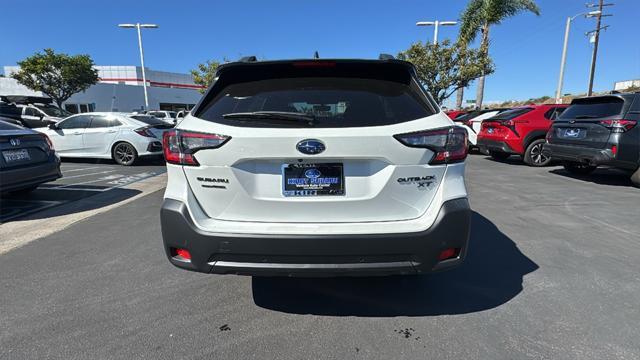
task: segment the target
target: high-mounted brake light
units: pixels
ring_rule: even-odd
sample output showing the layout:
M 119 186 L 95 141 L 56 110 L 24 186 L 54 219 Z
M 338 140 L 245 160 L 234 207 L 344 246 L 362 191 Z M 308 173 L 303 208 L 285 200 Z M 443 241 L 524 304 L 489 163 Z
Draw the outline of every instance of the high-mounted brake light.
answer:
M 165 159 L 168 163 L 182 165 L 199 166 L 199 164 L 193 156 L 197 151 L 207 149 L 215 149 L 225 144 L 231 137 L 223 135 L 188 131 L 174 129 L 163 133 L 163 148 Z
M 323 67 L 335 67 L 336 63 L 332 61 L 321 61 L 316 60 L 312 61 L 304 61 L 294 62 L 292 63 L 294 67 L 316 67 L 314 68 Z
M 402 134 L 394 136 L 397 140 L 409 147 L 426 148 L 434 151 L 434 155 L 429 164 L 443 164 L 454 163 L 464 161 L 467 156 L 467 131 L 463 128 L 455 126 L 445 128 Z
M 615 133 L 620 133 L 625 132 L 631 129 L 637 125 L 637 121 L 633 120 L 619 120 L 609 119 L 607 120 L 599 120 L 599 124 L 604 126 L 610 129 Z

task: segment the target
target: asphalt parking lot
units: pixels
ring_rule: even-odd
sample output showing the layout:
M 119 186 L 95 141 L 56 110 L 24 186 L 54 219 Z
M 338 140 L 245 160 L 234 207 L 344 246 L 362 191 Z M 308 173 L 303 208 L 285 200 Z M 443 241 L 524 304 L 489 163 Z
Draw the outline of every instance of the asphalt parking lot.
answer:
M 162 196 L 161 190 L 0 255 L 0 359 L 56 358 L 73 359 L 99 358 L 122 359 L 141 358 L 306 359 L 640 359 L 640 242 L 640 189 L 632 188 L 624 174 L 599 170 L 593 177 L 571 177 L 559 167 L 529 168 L 514 160 L 499 163 L 478 154 L 468 158 L 467 179 L 473 213 L 471 242 L 466 264 L 455 270 L 423 277 L 308 279 L 213 276 L 179 270 L 168 263 L 162 250 L 158 214 Z
M 107 160 L 79 159 L 63 160 L 61 167 L 63 177 L 54 182 L 50 182 L 42 185 L 36 190 L 26 196 L 22 194 L 6 194 L 0 195 L 1 206 L 0 207 L 0 224 L 27 216 L 49 208 L 86 198 L 97 194 L 115 190 L 136 182 L 165 173 L 166 169 L 162 158 L 142 158 L 137 165 L 129 167 L 121 166 Z M 115 193 L 113 198 L 119 198 Z

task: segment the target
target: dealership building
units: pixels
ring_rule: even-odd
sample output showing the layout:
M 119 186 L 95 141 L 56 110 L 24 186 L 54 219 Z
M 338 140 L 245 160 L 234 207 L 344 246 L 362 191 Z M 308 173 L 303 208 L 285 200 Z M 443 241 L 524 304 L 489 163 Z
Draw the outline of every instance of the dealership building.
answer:
M 62 104 L 64 108 L 73 113 L 93 111 L 109 111 L 132 112 L 144 109 L 144 93 L 142 75 L 142 68 L 138 66 L 95 66 L 100 79 L 98 83 L 92 86 L 85 91 L 75 94 Z M 185 74 L 157 71 L 145 68 L 149 106 L 149 110 L 177 110 L 191 109 L 201 97 L 199 91 L 202 87 L 194 83 L 191 75 Z M 44 96 L 39 92 L 35 92 L 18 83 L 11 75 L 19 70 L 19 66 L 4 66 L 5 77 L 0 77 L 0 95 L 15 95 Z

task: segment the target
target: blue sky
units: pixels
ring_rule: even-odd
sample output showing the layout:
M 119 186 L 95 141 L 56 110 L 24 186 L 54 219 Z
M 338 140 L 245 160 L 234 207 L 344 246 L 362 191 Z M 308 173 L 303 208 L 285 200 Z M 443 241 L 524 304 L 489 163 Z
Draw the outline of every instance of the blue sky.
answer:
M 311 57 L 316 49 L 322 57 L 375 58 L 381 52 L 394 54 L 418 40 L 432 40 L 432 27 L 416 27 L 414 22 L 422 20 L 456 20 L 466 4 L 465 0 L 387 0 L 347 1 L 343 0 L 195 1 L 119 1 L 53 1 L 43 0 L 15 1 L 1 0 L 0 33 L 3 39 L 0 48 L 0 65 L 10 65 L 48 46 L 60 52 L 90 54 L 97 65 L 127 65 L 139 63 L 135 31 L 116 28 L 116 24 L 126 22 L 153 22 L 160 25 L 159 29 L 145 31 L 143 36 L 147 66 L 157 70 L 185 72 L 207 59 L 236 59 L 241 56 L 254 55 L 268 59 Z M 556 86 L 566 17 L 585 11 L 585 0 L 538 0 L 542 15 L 522 14 L 509 19 L 491 29 L 491 54 L 497 66 L 496 73 L 487 78 L 485 101 L 495 101 L 553 95 Z M 635 40 L 639 31 L 640 0 L 615 0 L 616 5 L 606 10 L 615 15 L 604 19 L 611 27 L 602 34 L 594 87 L 596 91 L 612 89 L 614 81 L 640 78 L 640 47 Z M 570 93 L 586 92 L 591 48 L 584 33 L 595 27 L 595 20 L 578 18 L 572 24 L 564 91 Z M 441 28 L 440 39 L 456 37 L 457 27 Z M 472 84 L 465 97 L 475 98 L 475 90 Z

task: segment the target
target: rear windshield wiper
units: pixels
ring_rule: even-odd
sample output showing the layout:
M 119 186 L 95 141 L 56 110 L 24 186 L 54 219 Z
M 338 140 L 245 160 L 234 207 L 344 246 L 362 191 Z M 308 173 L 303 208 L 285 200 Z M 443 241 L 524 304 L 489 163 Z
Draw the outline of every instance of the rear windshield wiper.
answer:
M 305 113 L 293 112 L 265 111 L 257 111 L 255 112 L 243 112 L 222 114 L 223 118 L 227 119 L 256 120 L 270 120 L 305 123 L 312 127 L 316 122 L 316 118 L 313 116 Z
M 587 119 L 598 118 L 601 116 L 591 115 L 578 115 L 574 117 L 576 118 L 574 119 Z

